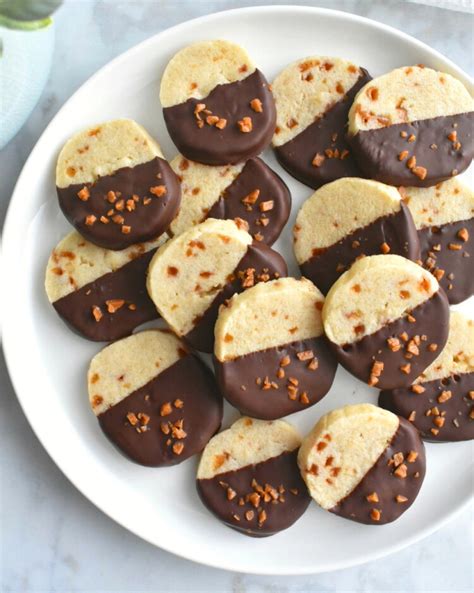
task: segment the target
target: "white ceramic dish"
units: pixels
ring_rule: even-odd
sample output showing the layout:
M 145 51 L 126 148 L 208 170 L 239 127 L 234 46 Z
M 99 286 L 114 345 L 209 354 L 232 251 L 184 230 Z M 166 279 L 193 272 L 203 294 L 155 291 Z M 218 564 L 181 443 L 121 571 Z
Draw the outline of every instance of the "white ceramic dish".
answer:
M 153 544 L 190 559 L 221 568 L 256 573 L 279 574 L 316 573 L 350 566 L 389 554 L 429 534 L 469 502 L 471 494 L 473 449 L 471 443 L 428 444 L 428 474 L 418 500 L 398 522 L 378 529 L 343 520 L 312 505 L 302 519 L 286 532 L 264 540 L 247 538 L 221 525 L 202 507 L 194 488 L 196 457 L 174 468 L 152 469 L 136 466 L 122 457 L 103 436 L 88 405 L 85 376 L 89 360 L 102 346 L 84 340 L 69 331 L 48 304 L 43 287 L 44 268 L 51 248 L 69 228 L 58 207 L 54 188 L 54 169 L 57 152 L 69 135 L 87 125 L 117 117 L 133 117 L 158 137 L 168 158 L 176 154 L 164 127 L 158 97 L 160 75 L 169 58 L 184 45 L 197 40 L 220 37 L 235 41 L 246 47 L 270 81 L 289 61 L 311 54 L 338 55 L 352 59 L 376 75 L 402 65 L 420 63 L 453 73 L 469 86 L 470 81 L 463 72 L 429 47 L 391 28 L 350 14 L 306 7 L 263 7 L 240 9 L 199 18 L 163 32 L 138 45 L 105 66 L 76 92 L 45 130 L 24 167 L 13 196 L 4 231 L 4 271 L 2 286 L 4 301 L 4 346 L 9 368 L 18 397 L 34 431 L 55 462 L 83 494 L 117 522 Z M 348 402 L 375 401 L 377 392 L 361 384 L 339 368 L 333 389 L 321 403 L 289 418 L 305 433 L 322 413 Z M 291 229 L 297 210 L 312 191 L 290 178 L 277 164 L 269 150 L 264 157 L 287 180 L 295 200 L 290 221 L 275 247 L 288 258 L 291 270 L 297 273 L 291 249 Z M 237 416 L 235 410 L 227 409 L 224 426 Z M 473 312 L 473 298 L 461 308 Z

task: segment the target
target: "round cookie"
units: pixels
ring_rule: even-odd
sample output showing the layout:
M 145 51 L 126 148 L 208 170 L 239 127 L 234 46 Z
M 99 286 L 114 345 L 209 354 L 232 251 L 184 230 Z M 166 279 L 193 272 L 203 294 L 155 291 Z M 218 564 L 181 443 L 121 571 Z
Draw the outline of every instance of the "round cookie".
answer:
M 235 222 L 230 220 L 218 220 L 210 218 L 170 240 L 157 251 L 150 264 L 147 281 L 147 289 L 159 312 L 177 335 L 183 338 L 196 349 L 212 353 L 214 341 L 214 327 L 220 305 L 233 295 L 261 281 L 266 281 L 287 275 L 286 263 L 280 255 L 264 244 L 252 241 L 252 237 Z
M 338 360 L 348 371 L 361 380 L 380 389 L 390 389 L 409 386 L 434 360 L 447 342 L 449 323 L 449 307 L 446 295 L 434 277 L 420 266 L 398 255 L 377 255 L 363 258 L 354 263 L 352 267 L 337 280 L 330 290 L 325 301 L 322 314 L 325 333 Z
M 396 69 L 367 83 L 356 96 L 349 113 L 349 140 L 361 169 L 368 177 L 393 185 L 428 187 L 445 180 L 463 171 L 469 166 L 474 154 L 473 126 L 474 122 L 474 101 L 462 83 L 450 75 L 419 65 Z
M 148 243 L 137 244 L 120 251 L 107 250 L 90 243 L 74 230 L 58 243 L 52 252 L 47 265 L 45 287 L 48 298 L 57 312 L 73 329 L 86 338 L 97 341 L 112 341 L 130 334 L 134 328 L 157 317 L 157 311 L 146 290 L 146 275 L 148 266 L 157 248 L 167 239 L 166 235 Z
M 419 431 L 424 439 L 435 441 L 458 441 L 474 439 L 474 321 L 457 312 L 451 312 L 449 335 L 447 344 L 436 359 L 416 380 L 410 387 L 401 388 L 380 392 L 379 405 L 409 420 Z
M 123 119 L 106 122 L 79 132 L 69 139 L 59 154 L 56 171 L 56 186 L 60 207 L 69 222 L 89 241 L 106 249 L 121 250 L 133 244 L 154 239 L 165 231 L 178 210 L 180 199 L 180 186 L 176 176 L 163 156 L 159 146 L 142 127 L 132 120 Z
M 409 508 L 416 499 L 424 478 L 426 465 L 424 446 L 415 428 L 403 418 L 370 404 L 356 404 L 335 410 L 322 417 L 304 440 L 298 455 L 298 464 L 311 496 L 322 508 L 340 516 L 364 524 L 381 525 L 395 521 Z
M 417 229 L 421 250 L 421 260 L 424 267 L 433 273 L 446 293 L 450 304 L 457 304 L 474 294 L 474 191 L 455 178 L 428 188 L 403 187 L 404 201 L 409 207 Z
M 222 400 L 212 373 L 198 358 L 187 350 L 185 345 L 169 331 L 156 329 L 138 333 L 109 345 L 92 359 L 88 372 L 88 388 L 90 404 L 105 435 L 126 457 L 139 464 L 152 467 L 175 465 L 201 451 L 220 426 L 222 418 Z
M 234 295 L 226 305 L 221 307 L 215 327 L 214 366 L 219 387 L 225 398 L 244 414 L 261 419 L 272 420 L 299 411 L 317 403 L 329 390 L 334 379 L 337 363 L 327 346 L 323 333 L 321 314 L 324 298 L 318 289 L 307 279 L 284 278 L 264 283 L 260 283 L 240 294 Z
M 398 254 L 416 261 L 420 256 L 419 244 L 415 227 L 409 209 L 405 206 L 397 189 L 374 181 L 347 177 L 323 186 L 307 199 L 298 213 L 294 229 L 294 252 L 303 275 L 313 281 L 326 294 L 331 286 L 354 261 L 363 256 L 384 253 Z
M 191 160 L 210 165 L 234 164 L 258 155 L 270 142 L 275 126 L 276 115 L 273 97 L 264 75 L 257 69 L 244 49 L 233 43 L 221 40 L 196 42 L 180 50 L 169 62 L 163 74 L 160 90 L 160 99 L 168 132 L 181 154 Z
M 247 223 L 249 232 L 255 240 L 271 245 L 278 237 L 288 219 L 291 207 L 291 195 L 283 180 L 259 158 L 253 158 L 242 164 L 221 166 L 210 166 L 190 161 L 178 154 L 170 163 L 181 183 L 182 199 L 179 211 L 170 226 L 170 232 L 175 236 L 208 218 L 223 219 L 239 219 Z
M 261 537 L 273 535 L 291 526 L 304 512 L 311 501 L 299 472 L 297 462 L 297 451 L 302 439 L 291 425 L 283 421 L 265 421 L 242 417 L 229 428 L 212 438 L 204 450 L 197 472 L 197 490 L 202 501 L 209 511 L 228 526 L 250 536 Z
M 371 78 L 367 71 L 349 61 L 338 58 L 315 56 L 296 61 L 285 68 L 271 84 L 277 110 L 277 124 L 273 138 L 273 144 L 278 161 L 292 176 L 311 187 L 316 188 L 335 179 L 360 175 L 357 165 L 346 139 L 348 113 L 355 95 Z

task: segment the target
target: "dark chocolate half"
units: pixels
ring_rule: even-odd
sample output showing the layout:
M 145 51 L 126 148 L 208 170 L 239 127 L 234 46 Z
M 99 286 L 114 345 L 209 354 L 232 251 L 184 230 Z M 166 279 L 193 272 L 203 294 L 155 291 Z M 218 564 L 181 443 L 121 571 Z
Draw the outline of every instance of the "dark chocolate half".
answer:
M 430 187 L 464 171 L 469 165 L 474 155 L 474 112 L 439 117 L 392 125 L 378 129 L 360 131 L 349 139 L 359 166 L 368 177 L 391 185 L 404 186 Z M 416 159 L 416 166 L 426 169 L 426 176 L 422 171 L 417 175 L 408 167 L 409 159 L 413 155 Z M 447 138 L 454 132 L 456 132 L 456 141 Z M 407 157 L 400 160 L 399 155 L 407 151 Z
M 329 511 L 345 518 L 365 524 L 380 525 L 395 521 L 412 505 L 418 494 L 424 479 L 426 467 L 425 449 L 416 429 L 404 419 L 400 417 L 400 424 L 391 442 L 374 465 L 361 480 L 354 490 Z M 378 501 L 374 502 L 374 492 Z M 403 454 L 403 460 L 397 454 Z
M 269 245 L 273 244 L 280 234 L 289 217 L 291 206 L 291 195 L 287 186 L 279 176 L 259 158 L 254 158 L 247 161 L 238 177 L 225 189 L 224 193 L 212 207 L 207 214 L 208 218 L 225 219 L 241 218 L 249 224 L 249 233 Z M 255 190 L 259 191 L 255 203 L 253 199 Z
M 180 184 L 174 172 L 164 159 L 157 157 L 147 162 L 131 167 L 120 168 L 110 175 L 99 177 L 94 183 L 74 184 L 64 188 L 56 187 L 61 209 L 68 220 L 87 240 L 106 249 L 121 250 L 133 244 L 154 239 L 165 231 L 176 214 L 179 207 L 181 196 Z M 160 196 L 155 195 L 150 189 L 165 186 L 167 192 Z M 81 200 L 77 194 L 85 187 L 90 194 L 87 200 Z M 112 203 L 108 198 L 108 192 L 115 192 L 116 200 Z M 102 222 L 100 217 L 105 217 L 109 222 Z M 130 202 L 127 209 L 127 200 L 132 200 L 134 207 Z
M 389 253 L 403 256 L 414 261 L 420 259 L 420 248 L 416 228 L 408 208 L 402 201 L 400 211 L 394 214 L 380 217 L 365 227 L 357 229 L 336 243 L 326 248 L 313 250 L 314 254 L 310 259 L 300 265 L 302 275 L 311 280 L 325 295 L 337 279 L 361 256 L 375 255 L 384 253 L 384 246 L 390 247 Z
M 194 348 L 201 351 L 211 353 L 214 347 L 214 328 L 220 306 L 234 294 L 239 293 L 261 281 L 266 281 L 287 276 L 288 271 L 285 261 L 281 255 L 263 243 L 253 242 L 248 248 L 246 253 L 241 260 L 223 288 L 214 299 L 209 307 L 202 316 L 194 320 L 194 328 L 183 337 Z
M 275 148 L 275 154 L 280 164 L 294 177 L 303 183 L 315 189 L 327 183 L 343 177 L 363 177 L 352 154 L 352 150 L 346 139 L 348 114 L 355 96 L 362 87 L 372 79 L 366 69 L 361 69 L 362 73 L 358 80 L 345 96 L 335 103 L 321 116 L 291 140 Z M 320 164 L 313 164 L 314 157 L 319 154 L 322 158 Z
M 337 362 L 328 348 L 325 337 L 318 337 L 257 351 L 223 362 L 213 359 L 217 382 L 225 398 L 243 414 L 266 420 L 276 419 L 312 406 L 324 397 L 332 385 L 337 367 Z
M 212 514 L 227 525 L 249 536 L 258 537 L 270 536 L 289 527 L 301 517 L 311 501 L 297 465 L 297 451 L 283 453 L 257 464 L 247 466 L 240 469 L 219 474 L 211 479 L 197 479 L 197 489 L 202 502 Z
M 339 363 L 356 377 L 368 384 L 374 371 L 374 363 L 379 362 L 383 363 L 383 369 L 374 385 L 379 389 L 391 389 L 410 386 L 413 382 L 433 361 L 445 346 L 449 330 L 449 306 L 447 298 L 443 290 L 439 289 L 434 295 L 400 318 L 386 325 L 372 334 L 366 336 L 355 342 L 342 346 L 330 343 Z M 388 344 L 391 339 L 398 340 L 400 348 L 393 350 Z
M 474 373 L 472 372 L 420 383 L 424 391 L 420 393 L 413 393 L 410 388 L 400 388 L 389 391 L 382 391 L 379 396 L 379 405 L 405 418 L 409 419 L 420 432 L 422 437 L 427 440 L 444 442 L 470 440 L 474 439 Z
M 188 354 L 166 369 L 145 385 L 132 393 L 120 402 L 98 416 L 99 423 L 106 436 L 127 458 L 141 465 L 153 467 L 174 465 L 180 463 L 203 449 L 209 440 L 219 429 L 222 418 L 222 399 L 211 371 L 194 355 Z
M 424 267 L 436 275 L 440 284 L 445 291 L 451 304 L 460 303 L 474 294 L 474 218 L 467 220 L 424 228 L 417 231 L 421 247 L 421 259 Z M 461 240 L 460 236 L 466 238 Z
M 274 100 L 265 77 L 258 69 L 241 81 L 216 86 L 207 97 L 200 99 L 192 98 L 183 103 L 163 109 L 164 118 L 169 134 L 180 152 L 188 159 L 210 165 L 234 164 L 259 154 L 270 142 L 275 128 L 276 114 Z M 224 129 L 206 123 L 206 118 L 210 115 L 227 120 Z M 251 117 L 252 129 L 248 132 L 241 132 L 238 123 L 245 117 Z M 260 99 L 262 112 L 255 112 L 249 104 L 255 99 Z M 197 104 L 205 104 L 205 109 L 213 113 L 195 113 Z M 203 122 L 202 126 L 197 125 L 199 121 Z

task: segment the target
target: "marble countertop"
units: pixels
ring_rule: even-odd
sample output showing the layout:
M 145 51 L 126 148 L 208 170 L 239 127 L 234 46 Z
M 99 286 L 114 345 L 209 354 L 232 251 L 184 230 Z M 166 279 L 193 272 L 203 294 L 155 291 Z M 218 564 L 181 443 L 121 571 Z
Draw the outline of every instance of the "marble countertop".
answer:
M 473 590 L 473 512 L 472 507 L 433 535 L 403 551 L 373 563 L 333 573 L 302 577 L 259 577 L 221 571 L 192 563 L 155 548 L 125 530 L 100 512 L 71 485 L 47 455 L 31 430 L 18 404 L 0 353 L 0 431 L 3 439 L 0 450 L 1 492 L 0 590 L 11 593 L 58 592 L 114 592 L 295 593 L 327 591 L 348 592 L 465 592 Z M 56 15 L 56 47 L 49 81 L 39 103 L 21 131 L 0 154 L 0 227 L 18 174 L 40 134 L 67 98 L 93 73 L 112 58 L 145 38 L 178 22 L 220 10 L 247 5 L 286 4 L 291 2 L 224 0 L 100 0 L 68 0 Z M 366 16 L 401 29 L 436 48 L 472 75 L 474 71 L 474 57 L 472 35 L 473 15 L 394 0 L 299 1 L 299 3 L 338 9 Z

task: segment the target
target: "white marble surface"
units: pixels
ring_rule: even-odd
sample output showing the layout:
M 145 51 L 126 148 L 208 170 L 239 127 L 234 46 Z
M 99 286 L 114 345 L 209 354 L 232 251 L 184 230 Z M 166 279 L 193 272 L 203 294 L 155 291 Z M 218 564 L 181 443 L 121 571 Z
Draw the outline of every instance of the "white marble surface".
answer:
M 87 501 L 66 479 L 51 461 L 30 429 L 17 402 L 3 362 L 0 357 L 0 494 L 0 586 L 2 592 L 128 592 L 151 591 L 162 592 L 305 593 L 321 591 L 415 592 L 468 592 L 474 589 L 473 560 L 473 512 L 471 508 L 432 536 L 406 550 L 380 561 L 333 573 L 304 577 L 258 577 L 224 572 L 191 563 L 152 547 L 115 524 Z M 271 4 L 257 0 L 250 2 L 218 0 L 138 1 L 111 0 L 107 1 L 69 0 L 56 16 L 57 40 L 50 80 L 39 104 L 20 133 L 0 154 L 0 222 L 4 217 L 8 200 L 21 167 L 41 132 L 63 103 L 90 75 L 116 55 L 156 32 L 184 20 L 219 10 L 250 4 Z M 344 0 L 299 3 L 335 8 L 363 15 L 399 28 L 436 48 L 473 75 L 474 61 L 472 36 L 473 16 L 399 1 Z

